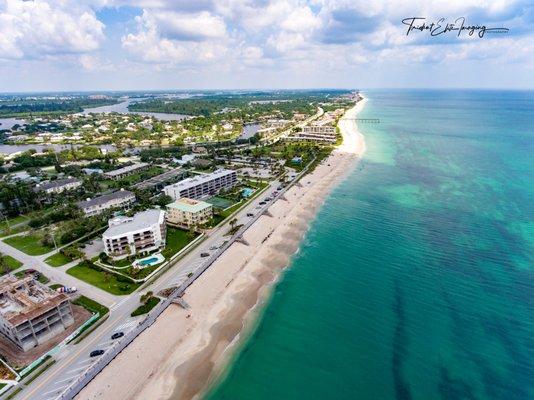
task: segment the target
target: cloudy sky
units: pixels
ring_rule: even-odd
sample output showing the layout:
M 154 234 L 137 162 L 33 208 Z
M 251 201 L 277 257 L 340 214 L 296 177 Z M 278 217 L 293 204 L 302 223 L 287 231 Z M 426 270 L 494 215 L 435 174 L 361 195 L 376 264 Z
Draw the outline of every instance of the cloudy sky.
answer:
M 0 91 L 95 90 L 251 88 L 300 88 L 323 87 L 358 88 L 387 87 L 431 87 L 534 88 L 534 2 L 530 0 L 437 0 L 419 1 L 397 0 L 385 1 L 351 0 L 0 0 Z M 466 17 L 468 23 L 511 29 L 507 34 L 488 33 L 482 38 L 473 35 L 450 33 L 432 37 L 426 32 L 414 31 L 407 36 L 402 20 L 409 17 L 426 17 L 428 23 L 443 17 L 450 23 L 458 17 Z

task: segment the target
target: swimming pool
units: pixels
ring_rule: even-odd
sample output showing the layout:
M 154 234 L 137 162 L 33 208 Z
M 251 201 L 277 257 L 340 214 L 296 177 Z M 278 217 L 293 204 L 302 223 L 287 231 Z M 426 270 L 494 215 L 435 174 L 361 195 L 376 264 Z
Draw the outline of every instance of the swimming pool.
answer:
M 156 257 L 153 257 L 145 259 L 139 261 L 139 265 L 144 266 L 153 264 L 157 262 L 158 262 L 159 259 Z
M 134 267 L 140 269 L 162 263 L 165 259 L 162 255 L 158 253 L 159 254 L 154 254 L 142 259 L 137 260 L 133 263 Z
M 242 191 L 242 193 L 243 197 L 247 198 L 251 196 L 254 192 L 255 190 L 251 188 L 244 188 Z

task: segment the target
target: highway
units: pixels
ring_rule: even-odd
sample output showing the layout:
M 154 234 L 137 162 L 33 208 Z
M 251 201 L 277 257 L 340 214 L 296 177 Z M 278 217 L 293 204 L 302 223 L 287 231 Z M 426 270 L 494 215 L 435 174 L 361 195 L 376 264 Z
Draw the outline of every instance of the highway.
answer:
M 141 292 L 137 292 L 125 297 L 120 297 L 111 305 L 108 319 L 92 333 L 77 345 L 72 344 L 68 345 L 55 355 L 56 363 L 33 381 L 18 394 L 14 399 L 35 400 L 50 400 L 55 399 L 74 381 L 99 359 L 97 357 L 91 358 L 89 355 L 92 350 L 107 350 L 113 345 L 112 334 L 118 332 L 126 333 L 134 329 L 139 322 L 145 316 L 130 317 L 131 312 L 140 305 L 139 299 L 142 293 L 150 290 L 156 293 L 171 286 L 178 286 L 186 280 L 189 274 L 193 273 L 202 266 L 204 259 L 199 255 L 205 252 L 210 253 L 222 246 L 227 239 L 225 235 L 230 229 L 229 222 L 213 230 L 203 242 L 179 260 L 156 280 Z M 265 198 L 270 196 L 281 183 L 274 180 L 263 193 L 255 198 L 234 216 L 238 219 L 237 225 L 246 224 L 251 220 L 246 214 L 259 212 L 259 203 Z

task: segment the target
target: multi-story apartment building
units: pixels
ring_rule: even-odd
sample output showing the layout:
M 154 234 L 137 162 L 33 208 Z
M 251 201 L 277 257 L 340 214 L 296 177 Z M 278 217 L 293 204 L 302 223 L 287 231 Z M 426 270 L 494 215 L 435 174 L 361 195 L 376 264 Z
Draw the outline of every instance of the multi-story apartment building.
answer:
M 184 197 L 192 199 L 198 199 L 216 194 L 223 189 L 228 189 L 234 186 L 237 182 L 237 175 L 236 171 L 224 169 L 218 169 L 212 173 L 188 178 L 172 185 L 168 185 L 164 189 L 165 194 L 176 200 Z
M 61 193 L 65 191 L 73 190 L 78 188 L 83 184 L 80 180 L 73 178 L 67 178 L 65 179 L 61 179 L 37 184 L 34 189 L 37 192 L 44 192 L 48 194 L 56 194 Z
M 150 164 L 146 163 L 134 163 L 134 164 L 121 168 L 103 173 L 104 177 L 110 179 L 114 180 L 118 180 L 129 175 L 134 173 L 148 168 Z
M 291 135 L 288 139 L 297 140 L 319 141 L 324 142 L 335 143 L 337 140 L 337 135 L 335 127 L 332 125 L 310 125 L 303 127 L 302 132 L 296 132 Z
M 71 306 L 68 297 L 63 293 L 58 293 L 43 285 L 30 276 L 20 279 L 13 276 L 6 276 L 0 280 L 0 333 L 24 352 L 51 339 L 63 331 L 74 323 L 74 319 Z
M 93 199 L 89 199 L 77 203 L 77 206 L 83 211 L 86 216 L 94 216 L 110 209 L 125 208 L 133 204 L 136 200 L 135 194 L 129 191 L 121 190 L 113 193 L 100 196 Z
M 199 226 L 208 222 L 209 222 L 213 214 L 213 206 L 209 203 L 197 200 L 186 198 L 181 198 L 167 206 L 166 219 L 169 224 L 186 227 Z
M 163 210 L 156 209 L 136 213 L 133 217 L 116 217 L 108 221 L 109 228 L 103 234 L 104 250 L 107 255 L 117 259 L 123 258 L 130 255 L 147 253 L 165 247 L 166 235 L 165 214 Z

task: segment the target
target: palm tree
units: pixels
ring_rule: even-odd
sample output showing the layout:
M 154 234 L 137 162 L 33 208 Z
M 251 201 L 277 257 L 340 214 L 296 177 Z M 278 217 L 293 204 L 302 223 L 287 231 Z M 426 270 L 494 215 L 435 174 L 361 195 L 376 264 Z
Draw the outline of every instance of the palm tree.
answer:
M 233 218 L 230 222 L 231 228 L 234 229 L 236 224 L 237 224 L 237 218 Z

